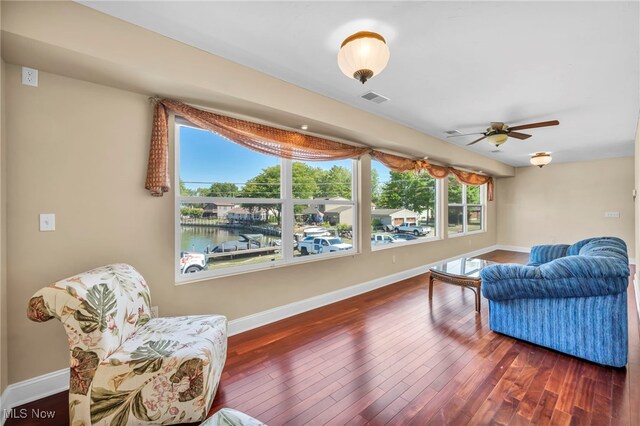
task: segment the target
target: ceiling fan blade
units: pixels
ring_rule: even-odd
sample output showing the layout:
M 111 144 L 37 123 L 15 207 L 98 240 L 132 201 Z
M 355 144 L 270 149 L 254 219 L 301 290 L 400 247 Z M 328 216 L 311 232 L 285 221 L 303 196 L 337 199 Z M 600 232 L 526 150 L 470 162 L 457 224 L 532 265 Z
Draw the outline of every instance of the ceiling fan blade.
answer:
M 511 131 L 506 134 L 510 137 L 511 137 L 523 140 L 528 138 L 532 136 L 527 134 L 516 132 Z
M 487 136 L 488 135 L 483 135 L 482 137 L 474 141 L 467 144 L 467 146 L 473 145 L 474 144 L 486 138 Z
M 515 126 L 508 128 L 511 130 L 518 130 L 534 128 L 542 127 L 559 125 L 559 121 L 557 120 L 551 120 L 553 121 L 548 121 L 536 123 L 527 124 Z
M 476 133 L 460 134 L 447 136 L 447 138 L 457 137 L 464 136 L 473 135 L 484 134 L 484 132 L 478 132 Z
M 490 124 L 492 129 L 498 130 L 502 130 L 504 126 L 504 123 L 502 122 L 491 122 Z

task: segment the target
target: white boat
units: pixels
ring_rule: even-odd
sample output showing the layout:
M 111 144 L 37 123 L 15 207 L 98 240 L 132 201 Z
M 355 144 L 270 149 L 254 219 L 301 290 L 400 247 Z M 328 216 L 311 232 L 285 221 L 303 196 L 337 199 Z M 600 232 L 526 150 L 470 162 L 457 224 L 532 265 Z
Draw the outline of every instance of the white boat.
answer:
M 303 229 L 303 235 L 305 238 L 310 236 L 315 237 L 330 236 L 334 235 L 327 229 L 318 227 L 311 227 Z

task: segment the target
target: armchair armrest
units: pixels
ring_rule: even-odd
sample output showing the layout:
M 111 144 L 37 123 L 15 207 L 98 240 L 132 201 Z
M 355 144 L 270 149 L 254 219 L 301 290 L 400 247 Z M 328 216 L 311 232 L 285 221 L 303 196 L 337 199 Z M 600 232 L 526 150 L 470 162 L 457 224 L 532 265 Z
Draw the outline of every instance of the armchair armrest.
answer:
M 533 246 L 530 253 L 529 262 L 530 265 L 540 265 L 554 260 L 566 256 L 569 245 L 561 244 L 555 245 L 541 245 Z
M 580 297 L 601 296 L 620 293 L 627 290 L 629 271 L 628 265 L 620 260 L 611 258 L 579 256 L 572 256 L 568 258 L 563 258 L 541 266 L 528 266 L 513 264 L 489 265 L 481 271 L 482 282 L 481 291 L 486 298 L 491 300 L 530 299 Z

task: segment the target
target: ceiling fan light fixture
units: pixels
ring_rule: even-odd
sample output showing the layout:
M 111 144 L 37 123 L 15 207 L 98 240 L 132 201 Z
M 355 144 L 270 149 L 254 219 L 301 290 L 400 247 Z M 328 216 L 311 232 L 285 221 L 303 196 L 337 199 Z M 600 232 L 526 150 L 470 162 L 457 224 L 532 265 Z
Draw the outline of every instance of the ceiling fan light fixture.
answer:
M 487 136 L 487 140 L 492 144 L 498 147 L 502 144 L 506 142 L 508 138 L 508 135 L 503 133 L 496 133 Z
M 550 163 L 552 160 L 552 156 L 547 152 L 538 152 L 531 156 L 530 161 L 532 165 L 537 166 L 541 168 L 546 165 Z
M 380 35 L 376 33 L 367 31 L 361 31 L 346 38 L 341 45 L 338 55 L 338 64 L 341 70 L 347 77 L 356 79 L 360 81 L 364 84 L 367 80 L 380 73 L 386 66 L 390 56 L 389 49 L 384 38 Z

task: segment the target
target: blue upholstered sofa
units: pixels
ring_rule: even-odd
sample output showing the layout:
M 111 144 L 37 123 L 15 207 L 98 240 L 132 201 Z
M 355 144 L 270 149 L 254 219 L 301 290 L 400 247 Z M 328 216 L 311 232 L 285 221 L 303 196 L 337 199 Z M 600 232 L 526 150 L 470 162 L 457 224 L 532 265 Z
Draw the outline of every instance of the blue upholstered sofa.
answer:
M 623 240 L 613 237 L 602 237 L 583 240 L 571 245 L 550 245 L 534 246 L 531 251 L 529 265 L 505 264 L 490 265 L 481 271 L 482 283 L 482 293 L 489 301 L 490 328 L 495 331 L 601 364 L 619 367 L 625 366 L 627 362 L 628 341 L 627 306 L 627 289 L 630 272 L 626 245 Z

